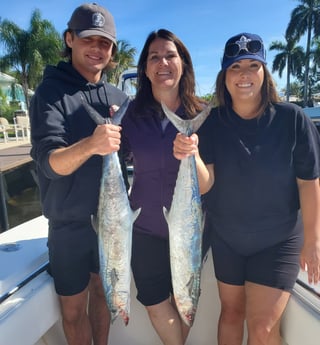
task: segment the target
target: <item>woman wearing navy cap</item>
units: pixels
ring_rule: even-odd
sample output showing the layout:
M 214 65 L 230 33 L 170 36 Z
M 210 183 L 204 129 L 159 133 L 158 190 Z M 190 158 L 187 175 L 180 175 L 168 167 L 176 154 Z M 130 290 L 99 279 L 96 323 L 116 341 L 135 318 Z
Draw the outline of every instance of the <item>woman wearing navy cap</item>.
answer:
M 193 153 L 197 162 L 199 181 L 204 197 L 207 210 L 207 225 L 211 234 L 215 273 L 217 279 L 221 304 L 221 311 L 218 329 L 218 344 L 242 345 L 245 319 L 247 325 L 249 345 L 281 345 L 280 320 L 289 298 L 300 268 L 307 270 L 309 282 L 317 284 L 320 279 L 320 138 L 314 125 L 298 106 L 280 101 L 271 76 L 266 67 L 265 52 L 262 40 L 257 34 L 241 33 L 229 39 L 225 46 L 221 70 L 216 79 L 216 96 L 219 104 L 211 113 L 196 135 L 188 137 L 178 134 L 174 143 L 175 158 L 181 159 Z

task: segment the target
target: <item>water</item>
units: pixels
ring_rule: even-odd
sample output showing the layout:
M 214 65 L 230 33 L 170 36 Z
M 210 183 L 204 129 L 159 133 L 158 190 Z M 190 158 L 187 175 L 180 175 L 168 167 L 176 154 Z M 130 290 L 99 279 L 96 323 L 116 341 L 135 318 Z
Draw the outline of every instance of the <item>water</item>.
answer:
M 41 215 L 42 213 L 40 201 L 40 193 L 36 182 L 34 161 L 19 167 L 5 174 L 5 180 L 7 188 L 6 204 L 8 217 L 9 229 Z M 132 169 L 131 165 L 128 169 L 128 176 L 129 184 L 132 185 Z M 0 221 L 0 233 L 5 230 Z
M 42 214 L 39 196 L 39 192 L 37 186 L 33 186 L 24 190 L 19 194 L 9 199 L 7 203 L 8 219 L 9 224 L 10 228 L 11 228 L 41 215 Z
M 40 200 L 40 195 L 35 176 L 35 169 L 34 162 L 30 162 L 7 172 L 4 175 L 4 180 L 6 187 L 6 196 L 5 194 L 8 222 L 8 229 L 12 228 L 25 222 L 41 215 L 42 214 Z M 0 227 L 0 232 L 6 230 L 2 221 Z

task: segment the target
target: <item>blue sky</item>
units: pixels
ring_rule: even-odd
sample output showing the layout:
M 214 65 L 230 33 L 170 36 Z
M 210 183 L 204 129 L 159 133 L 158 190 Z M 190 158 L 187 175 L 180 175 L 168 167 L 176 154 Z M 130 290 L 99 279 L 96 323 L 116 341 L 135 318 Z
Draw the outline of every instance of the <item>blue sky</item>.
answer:
M 270 70 L 275 53 L 268 51 L 271 41 L 278 40 L 285 42 L 284 35 L 292 10 L 299 4 L 299 0 L 269 0 L 265 1 L 253 0 L 203 0 L 199 1 L 191 0 L 164 0 L 160 1 L 144 0 L 115 0 L 104 1 L 100 0 L 98 3 L 108 8 L 115 18 L 117 30 L 117 39 L 126 40 L 129 44 L 137 49 L 137 60 L 148 33 L 156 29 L 165 28 L 175 33 L 186 45 L 192 57 L 195 70 L 197 86 L 197 94 L 202 95 L 213 92 L 216 76 L 220 68 L 220 63 L 225 41 L 235 34 L 242 32 L 251 32 L 259 34 L 263 39 L 267 52 L 267 59 Z M 2 0 L 0 6 L 0 16 L 2 20 L 7 19 L 11 20 L 24 29 L 28 29 L 31 15 L 34 9 L 40 9 L 42 18 L 50 20 L 58 31 L 62 33 L 74 9 L 85 1 L 65 0 Z M 285 74 L 280 80 L 277 74 L 273 74 L 279 89 L 285 87 Z

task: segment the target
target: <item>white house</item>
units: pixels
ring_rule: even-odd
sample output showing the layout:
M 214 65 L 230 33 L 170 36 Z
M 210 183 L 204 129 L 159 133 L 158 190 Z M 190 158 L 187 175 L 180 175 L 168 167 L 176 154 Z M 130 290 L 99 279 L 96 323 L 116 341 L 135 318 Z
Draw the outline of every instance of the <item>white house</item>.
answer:
M 21 85 L 17 83 L 17 80 L 13 77 L 8 75 L 1 72 L 0 73 L 0 88 L 3 94 L 5 95 L 8 102 L 14 101 L 14 100 L 19 102 L 21 110 L 26 110 L 26 103 L 25 98 L 22 87 Z

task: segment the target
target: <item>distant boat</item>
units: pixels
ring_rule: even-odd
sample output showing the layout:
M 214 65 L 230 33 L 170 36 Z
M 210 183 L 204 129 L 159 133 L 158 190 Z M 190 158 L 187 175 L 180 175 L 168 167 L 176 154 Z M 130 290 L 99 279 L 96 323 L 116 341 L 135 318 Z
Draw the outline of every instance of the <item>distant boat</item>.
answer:
M 0 234 L 0 345 L 67 345 L 62 329 L 59 305 L 54 289 L 52 279 L 46 271 L 48 256 L 46 244 L 47 240 L 47 220 L 41 216 Z M 282 333 L 285 345 L 320 345 L 320 291 L 310 291 L 305 288 L 306 277 L 301 273 L 285 313 L 282 324 Z M 213 273 L 212 258 L 210 254 L 203 268 L 201 284 L 201 293 L 197 315 L 186 345 L 215 345 L 217 336 L 216 331 L 219 313 L 219 306 L 216 282 Z M 143 306 L 135 300 L 136 290 L 132 281 L 131 317 L 129 324 L 126 328 L 121 320 L 117 320 L 111 327 L 109 343 L 113 345 L 162 345 L 154 331 Z
M 117 87 L 127 94 L 130 98 L 134 98 L 136 94 L 137 88 L 137 68 L 133 67 L 122 72 L 119 78 L 119 83 L 118 81 Z
M 313 120 L 318 122 L 319 125 L 320 119 L 320 106 L 316 107 L 307 107 L 303 108 L 303 110 L 306 114 L 307 115 Z

